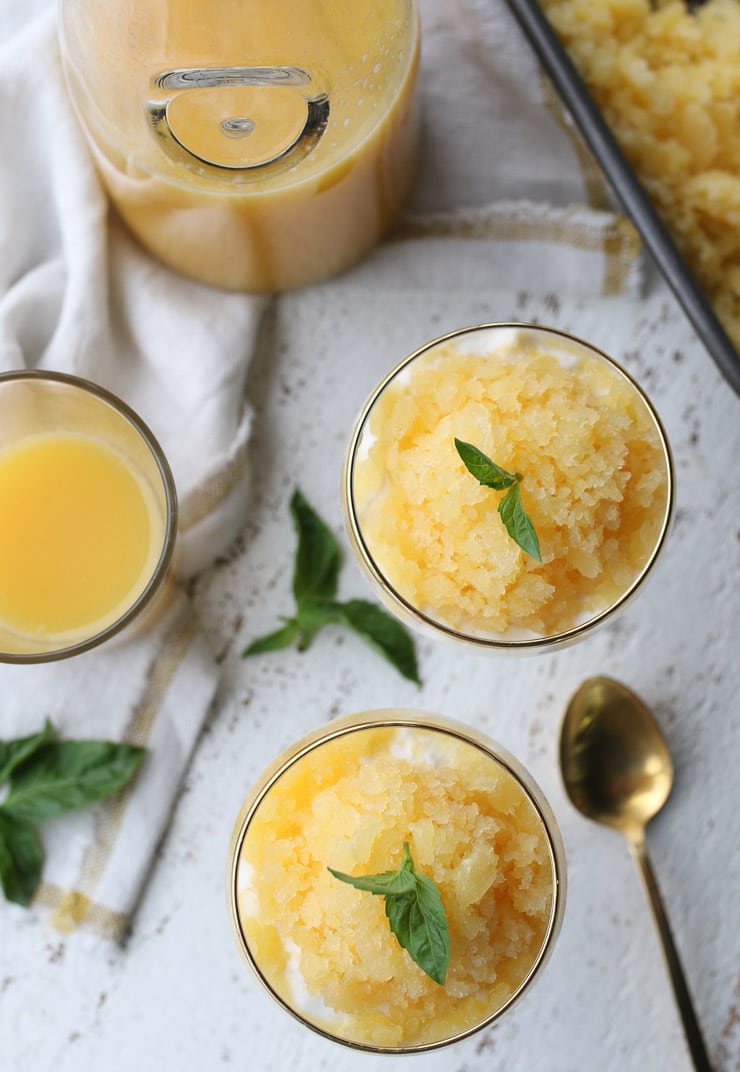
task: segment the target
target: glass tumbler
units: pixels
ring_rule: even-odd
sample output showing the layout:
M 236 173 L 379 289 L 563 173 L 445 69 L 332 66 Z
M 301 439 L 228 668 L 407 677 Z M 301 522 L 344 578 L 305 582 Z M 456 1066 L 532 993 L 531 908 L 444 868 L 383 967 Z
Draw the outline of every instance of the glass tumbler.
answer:
M 0 532 L 0 662 L 33 663 L 59 659 L 81 653 L 117 635 L 127 635 L 153 613 L 155 596 L 161 596 L 173 557 L 177 526 L 177 496 L 171 471 L 160 445 L 140 418 L 116 396 L 87 380 L 56 372 L 25 371 L 0 374 L 0 510 L 4 519 Z
M 357 420 L 346 457 L 342 483 L 343 508 L 351 545 L 369 580 L 387 607 L 414 628 L 493 652 L 536 653 L 573 643 L 613 617 L 641 588 L 665 544 L 673 509 L 673 467 L 669 444 L 656 410 L 638 384 L 612 359 L 592 345 L 558 329 L 515 323 L 469 326 L 430 341 L 402 360 L 375 388 Z M 497 468 L 470 472 L 456 444 L 472 447 Z M 531 525 L 539 543 L 539 560 L 528 530 Z
M 419 19 L 414 0 L 175 0 L 61 0 L 60 42 L 69 91 L 103 181 L 121 217 L 146 248 L 172 268 L 211 285 L 237 290 L 270 291 L 306 284 L 335 273 L 361 256 L 385 232 L 411 185 L 417 153 L 418 119 L 414 95 L 419 53 Z

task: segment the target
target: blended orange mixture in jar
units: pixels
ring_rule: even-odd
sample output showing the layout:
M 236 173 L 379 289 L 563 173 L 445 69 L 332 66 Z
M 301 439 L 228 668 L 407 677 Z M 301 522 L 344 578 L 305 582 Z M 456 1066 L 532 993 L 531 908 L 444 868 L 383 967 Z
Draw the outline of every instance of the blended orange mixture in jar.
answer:
M 411 185 L 417 157 L 418 119 L 414 101 L 419 45 L 418 15 L 413 0 L 277 0 L 233 3 L 222 0 L 136 0 L 99 7 L 96 0 L 67 0 L 63 6 L 62 49 L 69 87 L 102 177 L 119 213 L 144 246 L 174 269 L 215 286 L 265 292 L 305 284 L 337 272 L 364 254 L 386 230 Z M 292 150 L 306 122 L 319 136 L 307 156 Z M 318 109 L 309 124 L 309 109 Z
M 162 547 L 164 527 L 151 490 L 123 456 L 101 441 L 80 434 L 53 432 L 26 437 L 0 451 L 0 503 L 3 519 L 0 528 L 0 629 L 11 636 L 70 643 L 92 635 L 118 619 L 134 602 L 154 572 Z
M 557 869 L 546 826 L 530 795 L 506 765 L 484 749 L 449 732 L 420 726 L 365 726 L 322 742 L 302 755 L 271 784 L 249 820 L 238 858 L 236 898 L 238 925 L 257 969 L 281 1000 L 304 1019 L 338 1039 L 378 1048 L 409 1049 L 452 1039 L 492 1018 L 522 987 L 549 944 L 555 913 Z M 449 926 L 450 958 L 444 985 L 435 982 L 413 960 L 391 932 L 382 899 L 337 880 L 327 868 L 358 876 L 399 868 L 404 843 L 408 841 L 415 868 L 437 884 Z
M 590 354 L 582 343 L 566 358 L 549 350 L 545 331 L 510 328 L 464 332 L 419 354 L 389 381 L 372 404 L 351 466 L 351 491 L 362 540 L 383 578 L 407 603 L 443 626 L 469 635 L 499 637 L 549 637 L 573 628 L 618 601 L 649 561 L 664 534 L 669 507 L 668 453 L 653 417 L 637 389 L 605 360 Z M 455 447 L 455 438 L 476 446 L 506 472 L 521 474 L 520 498 L 537 531 L 542 562 L 524 552 L 510 536 L 496 510 L 503 493 L 481 485 L 464 465 Z

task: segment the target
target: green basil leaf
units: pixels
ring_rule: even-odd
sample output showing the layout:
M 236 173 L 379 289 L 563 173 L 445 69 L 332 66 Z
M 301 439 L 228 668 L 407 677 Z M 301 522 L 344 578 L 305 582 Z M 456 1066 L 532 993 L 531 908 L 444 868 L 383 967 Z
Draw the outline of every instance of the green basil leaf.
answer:
M 243 657 L 286 648 L 296 640 L 299 651 L 307 650 L 319 629 L 328 624 L 343 624 L 352 629 L 374 645 L 404 676 L 420 685 L 414 641 L 403 626 L 378 606 L 363 600 L 354 600 L 343 604 L 335 601 L 341 557 L 339 547 L 332 533 L 307 502 L 297 488 L 291 499 L 291 510 L 298 534 L 298 541 L 293 580 L 293 588 L 297 614 L 278 629 L 250 643 L 242 653 Z
M 4 807 L 0 805 L 0 880 L 5 898 L 9 901 L 25 906 L 30 903 L 40 881 L 44 857 L 43 848 L 37 831 L 31 823 L 6 812 Z
M 396 895 L 411 892 L 415 889 L 414 867 L 408 842 L 403 843 L 403 856 L 401 866 L 398 870 L 389 871 L 373 875 L 361 876 L 352 876 L 327 868 L 333 876 L 361 890 L 384 896 L 391 892 Z
M 509 487 L 522 477 L 518 474 L 512 474 L 498 466 L 485 454 L 473 445 L 455 438 L 454 442 L 458 453 L 469 472 L 477 479 L 480 484 L 498 490 L 502 490 Z
M 329 528 L 310 506 L 300 491 L 296 489 L 291 499 L 290 507 L 298 537 L 293 579 L 293 591 L 297 604 L 310 599 L 331 600 L 336 595 L 341 557 L 339 545 Z
M 249 644 L 242 653 L 242 657 L 246 657 L 282 649 L 289 646 L 294 641 L 298 634 L 298 624 L 296 619 L 289 619 L 284 626 L 273 632 L 256 639 Z
M 409 871 L 413 873 L 415 872 L 413 861 L 411 856 L 410 847 L 408 842 L 403 842 L 403 856 L 401 866 L 401 871 Z
M 379 606 L 368 601 L 356 599 L 338 605 L 346 624 L 372 644 L 389 660 L 403 676 L 417 684 L 421 684 L 414 641 L 403 625 Z
M 31 758 L 13 772 L 10 781 L 10 790 L 2 806 L 5 812 L 17 818 L 35 822 L 60 815 L 113 794 L 129 782 L 139 767 L 145 754 L 145 749 L 126 744 L 91 740 L 70 740 L 48 743 L 40 747 Z
M 351 885 L 357 889 L 383 896 L 390 894 L 395 895 L 411 892 L 415 889 L 415 878 L 412 872 L 400 870 L 392 871 L 371 875 L 355 877 L 329 868 L 329 870 L 334 877 Z
M 353 876 L 328 868 L 334 877 L 360 890 L 383 896 L 404 894 L 415 891 L 415 877 L 414 872 L 402 869 L 364 876 Z
M 541 563 L 541 555 L 539 541 L 533 523 L 525 511 L 521 501 L 520 485 L 523 478 L 519 472 L 512 474 L 502 469 L 475 446 L 455 438 L 455 446 L 467 469 L 481 484 L 498 490 L 509 489 L 498 505 L 498 511 L 509 535 L 525 551 Z
M 450 944 L 448 924 L 438 888 L 431 879 L 424 875 L 416 874 L 415 902 L 411 906 L 409 922 L 410 939 L 408 949 L 413 960 L 433 979 L 440 985 L 444 985 L 450 954 Z
M 411 954 L 412 938 L 412 928 L 411 919 L 413 906 L 416 902 L 416 883 L 414 878 L 414 888 L 408 893 L 394 897 L 387 897 L 385 901 L 385 914 L 388 919 L 390 929 L 397 939 L 400 946 L 404 949 L 415 959 Z
M 328 624 L 337 624 L 343 620 L 337 604 L 330 600 L 324 601 L 312 600 L 298 604 L 297 619 L 300 635 L 298 646 L 299 651 L 306 651 L 317 632 L 324 626 Z
M 437 983 L 444 985 L 450 954 L 449 928 L 439 891 L 432 879 L 415 871 L 408 843 L 404 841 L 404 854 L 402 864 L 398 870 L 363 876 L 352 876 L 327 868 L 333 876 L 361 890 L 385 897 L 385 912 L 392 932 L 417 965 Z
M 28 758 L 43 744 L 53 739 L 55 732 L 53 725 L 47 717 L 42 730 L 33 735 L 8 741 L 0 741 L 0 785 L 8 779 L 15 768 L 19 766 Z
M 541 563 L 541 555 L 539 541 L 533 523 L 525 511 L 521 499 L 520 486 L 517 482 L 501 500 L 498 507 L 498 511 L 507 530 L 512 539 L 527 553 Z

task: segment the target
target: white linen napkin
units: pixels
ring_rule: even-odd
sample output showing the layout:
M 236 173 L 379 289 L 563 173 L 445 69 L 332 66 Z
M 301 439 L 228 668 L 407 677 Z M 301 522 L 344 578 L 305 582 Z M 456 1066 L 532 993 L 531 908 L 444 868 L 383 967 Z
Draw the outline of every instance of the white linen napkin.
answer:
M 247 445 L 252 415 L 244 400 L 244 386 L 264 298 L 220 292 L 186 280 L 156 263 L 132 240 L 110 212 L 64 89 L 57 51 L 54 13 L 47 11 L 0 49 L 0 337 L 0 369 L 37 368 L 67 371 L 99 383 L 127 401 L 152 428 L 172 466 L 180 501 L 181 519 L 176 560 L 181 579 L 206 566 L 231 543 L 243 523 L 248 497 Z M 131 790 L 104 804 L 43 826 L 47 859 L 37 903 L 51 907 L 59 927 L 85 924 L 112 936 L 122 935 L 173 806 L 175 795 L 218 683 L 217 666 L 192 619 L 187 598 L 180 591 L 165 614 L 141 636 L 60 663 L 28 667 L 0 666 L 0 739 L 30 734 L 51 717 L 63 737 L 121 739 L 148 746 L 148 756 Z
M 26 6 L 14 0 L 0 14 L 0 30 L 20 26 L 0 50 L 0 369 L 35 367 L 74 372 L 101 384 L 125 399 L 153 429 L 172 465 L 181 501 L 180 577 L 203 568 L 231 542 L 243 523 L 248 501 L 247 448 L 252 415 L 244 400 L 245 380 L 265 299 L 216 291 L 181 278 L 149 258 L 110 213 L 66 96 L 59 65 L 53 12 L 46 11 L 24 27 Z M 307 332 L 322 308 L 321 286 L 381 294 L 390 264 L 420 296 L 453 282 L 457 288 L 536 287 L 581 295 L 634 291 L 640 286 L 639 242 L 629 223 L 609 211 L 606 192 L 502 0 L 421 0 L 423 36 L 421 90 L 425 121 L 421 173 L 413 198 L 389 241 L 343 279 L 282 298 L 289 310 L 302 303 L 312 314 L 293 323 Z M 47 865 L 36 905 L 51 909 L 54 924 L 69 929 L 82 925 L 116 938 L 124 933 L 177 796 L 177 790 L 217 686 L 215 664 L 181 592 L 160 620 L 135 640 L 59 663 L 36 667 L 0 667 L 0 739 L 33 732 L 48 715 L 66 737 L 105 737 L 147 744 L 149 755 L 134 785 L 110 802 L 44 825 Z M 418 343 L 429 337 L 420 313 Z

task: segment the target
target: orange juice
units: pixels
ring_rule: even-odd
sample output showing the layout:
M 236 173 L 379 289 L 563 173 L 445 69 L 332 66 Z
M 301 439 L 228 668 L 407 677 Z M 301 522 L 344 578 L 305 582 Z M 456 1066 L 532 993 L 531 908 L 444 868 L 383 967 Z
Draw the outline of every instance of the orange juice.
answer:
M 165 263 L 187 275 L 219 287 L 266 291 L 301 285 L 335 273 L 361 256 L 387 229 L 411 183 L 416 155 L 418 126 L 413 94 L 418 63 L 418 18 L 413 0 L 272 0 L 268 3 L 214 0 L 118 0 L 103 11 L 91 0 L 65 0 L 62 7 L 62 44 L 69 87 L 104 182 L 121 216 L 141 242 Z
M 98 631 L 121 616 L 143 590 L 155 568 L 163 543 L 163 526 L 156 509 L 153 492 L 120 454 L 103 442 L 87 436 L 63 432 L 51 432 L 27 437 L 0 450 L 0 502 L 4 521 L 0 527 L 0 624 L 11 633 L 69 643 Z

